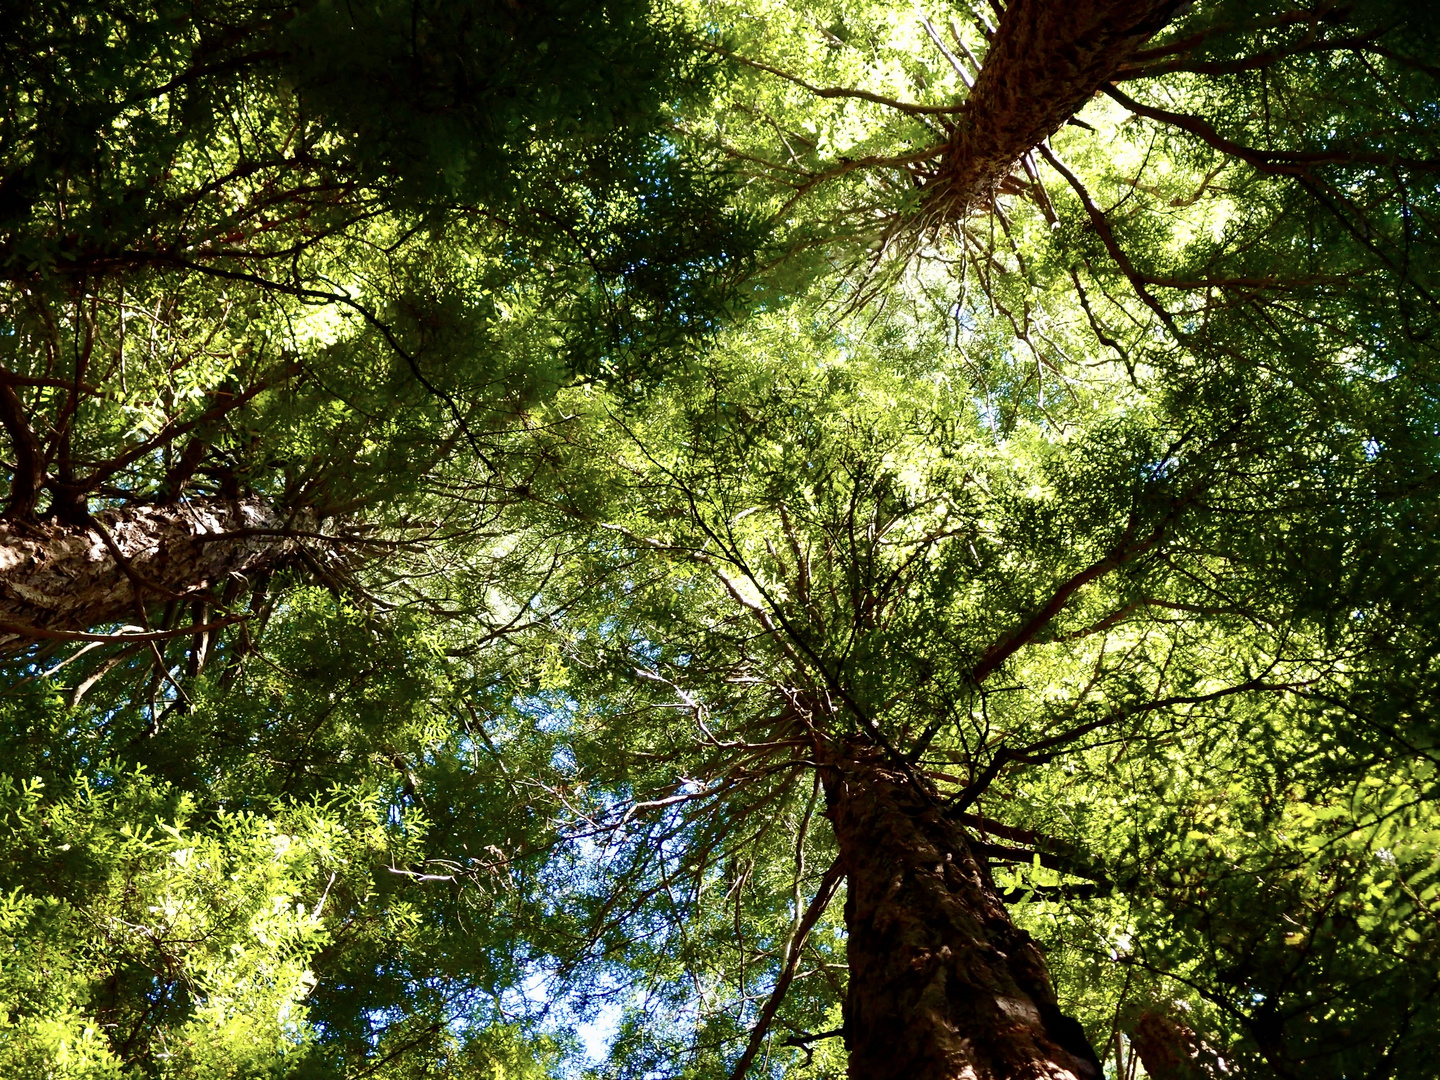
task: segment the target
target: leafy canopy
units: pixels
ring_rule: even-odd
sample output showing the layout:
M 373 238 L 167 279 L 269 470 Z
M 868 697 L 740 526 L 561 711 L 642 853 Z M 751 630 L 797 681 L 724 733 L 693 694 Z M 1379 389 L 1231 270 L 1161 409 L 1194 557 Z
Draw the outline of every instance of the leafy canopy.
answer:
M 579 1071 L 578 1018 L 614 1020 L 610 1073 L 729 1075 L 753 1042 L 771 1075 L 839 1075 L 846 928 L 814 759 L 817 745 L 862 746 L 907 769 L 970 831 L 1017 918 L 1043 945 L 1062 1000 L 1120 1075 L 1135 1076 L 1149 1016 L 1186 1029 L 1241 1075 L 1429 1077 L 1436 1068 L 1436 522 L 1434 14 L 1423 6 L 1198 4 L 1130 57 L 1097 97 L 978 204 L 937 218 L 927 195 L 994 29 L 984 12 L 758 0 L 650 10 L 616 4 L 243 7 L 160 13 L 31 6 L 4 50 L 14 76 L 1 187 L 14 518 L 152 500 L 258 495 L 328 521 L 306 564 L 282 569 L 217 645 L 33 650 L 6 676 L 3 919 L 12 944 L 0 1061 L 85 1075 L 500 1075 Z M 758 219 L 772 241 L 755 267 L 744 256 Z

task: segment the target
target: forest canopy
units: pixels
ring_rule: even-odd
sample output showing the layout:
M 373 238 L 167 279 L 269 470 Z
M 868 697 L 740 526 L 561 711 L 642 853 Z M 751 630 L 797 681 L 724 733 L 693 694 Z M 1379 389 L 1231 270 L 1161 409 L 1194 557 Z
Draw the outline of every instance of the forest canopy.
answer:
M 1440 1070 L 1440 272 L 1440 15 L 1429 3 L 1124 0 L 416 0 L 135 3 L 11 0 L 0 56 L 0 1076 L 61 1078 L 788 1077 L 1139 1080 L 1433 1078 Z

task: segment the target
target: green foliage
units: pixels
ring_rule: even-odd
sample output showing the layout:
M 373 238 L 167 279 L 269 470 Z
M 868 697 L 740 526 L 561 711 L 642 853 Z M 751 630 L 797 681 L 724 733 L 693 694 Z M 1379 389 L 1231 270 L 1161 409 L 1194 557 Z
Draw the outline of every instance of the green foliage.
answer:
M 460 641 L 423 617 L 401 615 L 383 623 L 338 603 L 324 590 L 293 591 L 266 627 L 264 658 L 187 684 L 187 696 L 157 710 L 152 701 L 106 702 L 108 715 L 70 709 L 33 682 L 15 688 L 3 720 L 6 757 L 19 776 L 4 886 L 19 906 L 11 930 L 22 971 L 41 981 L 8 989 L 18 1016 L 71 1016 L 70 1045 L 85 1037 L 124 1066 L 152 1075 L 201 1076 L 227 1062 L 267 1075 L 345 1075 L 370 1067 L 385 1075 L 527 1075 L 552 1052 L 517 1028 L 505 1035 L 495 999 L 523 977 L 515 944 L 526 934 L 550 941 L 564 929 L 544 924 L 545 887 L 554 882 L 536 862 L 552 842 L 550 808 L 538 784 L 551 774 L 557 736 L 513 708 L 515 680 L 490 669 L 475 670 L 456 651 Z M 50 1063 L 60 1044 L 45 1050 L 29 1033 L 17 1046 Z M 41 990 L 64 996 L 64 1008 L 25 996 Z M 69 983 L 58 978 L 52 956 L 68 957 Z M 211 1049 L 180 1056 L 180 1043 Z
M 606 1076 L 729 1076 L 784 971 L 794 969 L 753 1071 L 819 1079 L 844 1072 L 845 919 L 840 898 L 798 932 L 836 854 L 816 770 L 822 749 L 860 746 L 904 770 L 971 834 L 1018 921 L 1043 944 L 1064 1006 L 1130 1080 L 1138 1015 L 1178 1017 L 1242 1076 L 1431 1078 L 1440 1023 L 1437 509 L 1434 12 L 1388 1 L 1292 11 L 1239 3 L 1198 4 L 1115 73 L 1115 83 L 966 219 L 917 230 L 927 173 L 964 95 L 963 53 L 985 51 L 984 20 L 878 3 L 387 3 L 21 5 L 3 44 L 7 110 L 0 118 L 0 355 L 9 523 L 80 526 L 105 507 L 252 496 L 291 513 L 294 555 L 266 577 L 174 589 L 149 615 L 172 639 L 38 645 L 6 667 L 0 703 L 1 1074 L 48 1076 L 534 1077 L 580 1073 L 577 1022 L 616 1024 Z M 220 634 L 194 631 L 216 610 L 237 619 Z
M 702 92 L 706 70 L 682 48 L 672 19 L 644 2 L 607 4 L 246 4 L 192 6 L 25 4 L 6 22 L 6 110 L 0 116 L 0 339 L 0 358 L 16 381 L 4 427 L 22 453 L 7 492 L 9 516 L 81 520 L 87 510 L 129 501 L 249 493 L 326 516 L 365 507 L 375 517 L 463 447 L 483 458 L 496 430 L 569 378 L 652 379 L 710 333 L 715 318 L 733 307 L 733 284 L 753 237 L 723 202 L 726 182 L 680 154 L 658 132 L 665 110 Z
M 616 1064 L 639 1074 L 672 1059 L 718 1075 L 755 1015 L 750 979 L 774 980 L 789 928 L 833 853 L 802 826 L 814 732 L 890 745 L 935 779 L 940 795 L 1031 836 L 1052 862 L 1019 863 L 1002 876 L 1026 924 L 1050 949 L 1051 971 L 1102 1047 L 1118 1013 L 1180 1001 L 1205 1036 L 1245 1069 L 1340 1076 L 1384 1058 L 1396 1075 L 1426 1076 L 1437 971 L 1425 889 L 1433 872 L 1433 738 L 1423 720 L 1432 692 L 1433 596 L 1418 567 L 1435 565 L 1427 531 L 1409 518 L 1428 502 L 1428 478 L 1396 486 L 1397 453 L 1375 453 L 1358 434 L 1389 419 L 1231 379 L 1224 396 L 1175 398 L 1168 377 L 1137 385 L 1121 363 L 1069 380 L 1069 394 L 1037 411 L 1020 382 L 1009 399 L 965 385 L 970 365 L 892 293 L 889 312 L 859 333 L 798 310 L 757 318 L 722 341 L 703 375 L 632 412 L 592 392 L 565 397 L 546 457 L 558 466 L 542 529 L 598 528 L 561 636 L 576 752 L 575 825 L 609 838 L 597 903 L 635 906 L 623 952 L 641 1004 L 615 1046 Z M 819 968 L 785 998 L 781 1031 L 822 1032 L 838 999 Z M 1408 477 L 1434 476 L 1434 432 L 1403 443 Z M 1352 379 L 1342 390 L 1355 403 L 1394 379 Z M 1408 583 L 1396 592 L 1359 569 L 1367 560 Z M 822 966 L 840 943 L 820 933 L 809 946 Z
M 104 777 L 104 786 L 82 775 L 61 790 L 37 780 L 4 779 L 6 976 L 3 994 L 7 1019 L 0 1048 L 6 1074 L 68 1076 L 145 1075 L 185 1077 L 303 1075 L 314 1038 L 305 1003 L 315 981 L 311 959 L 331 941 L 336 922 L 324 912 L 330 887 L 389 847 L 373 798 L 341 796 L 271 816 L 220 811 L 207 821 L 197 819 L 195 799 L 135 769 Z

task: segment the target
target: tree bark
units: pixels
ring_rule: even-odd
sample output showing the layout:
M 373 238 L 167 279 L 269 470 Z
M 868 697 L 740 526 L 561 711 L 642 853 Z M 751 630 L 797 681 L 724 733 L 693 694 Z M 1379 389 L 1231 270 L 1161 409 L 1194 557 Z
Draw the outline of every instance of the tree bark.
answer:
M 1209 1045 L 1190 1027 L 1174 1017 L 1148 1008 L 1139 1014 L 1129 1028 L 1131 1042 L 1151 1080 L 1218 1080 L 1230 1074 L 1229 1066 L 1219 1052 Z
M 0 522 L 0 652 L 12 652 L 42 640 L 72 636 L 111 624 L 139 622 L 147 605 L 205 594 L 233 576 L 244 578 L 277 569 L 295 555 L 296 542 L 283 531 L 315 527 L 312 517 L 300 522 L 265 503 L 253 500 L 199 500 L 155 506 L 138 506 L 102 512 L 87 526 L 70 526 L 55 522 Z
M 928 226 L 961 222 L 973 208 L 989 200 L 1023 155 L 1062 127 L 1129 58 L 1185 6 L 1188 0 L 1014 0 L 1006 7 L 977 78 L 959 116 L 937 174 L 928 184 L 921 221 Z
M 1011 921 L 983 864 L 976 859 L 960 828 L 945 818 L 905 775 L 860 752 L 842 751 L 821 764 L 827 802 L 847 880 L 846 919 L 850 973 L 844 1027 L 851 1077 L 860 1080 L 1097 1080 L 1103 1071 L 1079 1024 L 1059 1010 L 1042 955 L 1029 936 Z

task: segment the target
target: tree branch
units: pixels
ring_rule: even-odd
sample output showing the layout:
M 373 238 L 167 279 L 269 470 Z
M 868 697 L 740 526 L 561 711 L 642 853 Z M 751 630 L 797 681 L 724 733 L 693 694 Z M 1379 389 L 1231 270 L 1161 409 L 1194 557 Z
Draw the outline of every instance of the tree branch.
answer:
M 12 478 L 10 495 L 5 513 L 7 517 L 23 520 L 33 517 L 44 477 L 44 453 L 38 438 L 28 420 L 24 405 L 14 388 L 13 378 L 7 370 L 0 369 L 0 421 L 10 438 L 16 457 L 16 468 Z
M 0 633 L 10 633 L 37 640 L 80 641 L 106 643 L 158 642 L 212 631 L 248 620 L 250 615 L 234 615 L 205 623 L 165 630 L 147 631 L 137 628 L 132 632 L 126 632 L 123 628 L 120 633 L 109 634 L 52 630 L 16 623 L 0 622 Z
M 742 1080 L 757 1056 L 780 1005 L 793 980 L 799 964 L 805 940 L 828 906 L 845 874 L 838 858 L 827 871 L 787 948 L 786 961 L 775 987 L 767 1001 L 755 1026 L 752 1030 L 746 1049 L 732 1070 L 730 1080 Z
M 725 57 L 745 66 L 766 72 L 799 86 L 821 98 L 849 98 L 867 101 L 913 115 L 954 114 L 963 108 L 962 104 L 940 106 L 924 105 L 902 101 L 859 89 L 838 87 L 822 87 L 814 85 L 799 77 L 757 60 L 751 59 L 714 45 L 706 45 L 705 50 Z
M 1063 583 L 1039 611 L 1012 633 L 993 644 L 982 656 L 970 673 L 970 681 L 977 685 L 996 670 L 1011 656 L 1033 640 L 1064 607 L 1075 593 L 1087 584 L 1108 574 L 1131 559 L 1152 549 L 1164 535 L 1164 525 L 1159 526 L 1137 544 L 1130 541 L 1136 524 L 1132 521 L 1119 542 L 1102 558 Z
M 1402 157 L 1398 155 L 1369 153 L 1350 150 L 1334 150 L 1305 152 L 1261 150 L 1238 143 L 1223 136 L 1206 120 L 1191 115 L 1174 113 L 1140 103 L 1110 83 L 1101 88 L 1104 93 L 1135 114 L 1176 128 L 1196 136 L 1215 149 L 1246 162 L 1264 173 L 1275 175 L 1300 175 L 1308 172 L 1316 165 L 1358 165 L 1416 169 L 1423 171 L 1440 171 L 1440 160 Z
M 1042 157 L 1059 173 L 1076 193 L 1107 251 L 1143 302 L 1159 317 L 1178 342 L 1184 338 L 1170 313 L 1147 288 L 1145 279 L 1136 269 L 1117 241 L 1108 220 L 1091 198 L 1088 191 L 1078 177 L 1066 167 L 1048 146 L 1041 144 L 1038 149 Z

